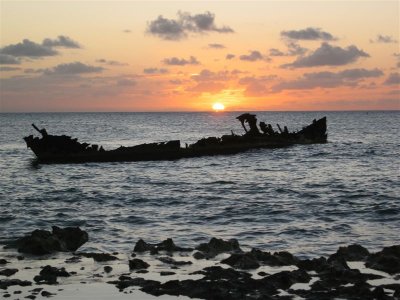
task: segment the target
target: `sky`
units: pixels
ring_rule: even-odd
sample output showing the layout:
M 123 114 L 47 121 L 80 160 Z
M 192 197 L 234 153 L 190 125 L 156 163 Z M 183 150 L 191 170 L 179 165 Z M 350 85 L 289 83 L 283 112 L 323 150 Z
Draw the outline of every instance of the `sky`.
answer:
M 147 111 L 209 111 L 215 102 L 223 103 L 227 110 L 235 111 L 386 110 L 400 110 L 400 1 L 394 1 L 226 1 L 64 1 L 6 1 L 0 0 L 0 112 Z

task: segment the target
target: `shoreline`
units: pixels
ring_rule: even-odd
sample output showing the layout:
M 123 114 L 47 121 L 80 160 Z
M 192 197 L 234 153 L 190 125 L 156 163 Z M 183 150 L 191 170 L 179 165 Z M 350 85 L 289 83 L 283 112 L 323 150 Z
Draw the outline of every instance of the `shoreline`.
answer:
M 234 239 L 226 241 L 213 238 L 208 242 L 189 248 L 178 247 L 170 238 L 154 245 L 139 239 L 131 253 L 90 253 L 77 250 L 68 252 L 55 252 L 39 256 L 19 252 L 15 249 L 4 249 L 0 251 L 0 293 L 4 299 L 43 299 L 49 297 L 56 299 L 157 299 L 228 299 L 316 299 L 320 298 L 365 299 L 400 299 L 400 245 L 386 247 L 375 253 L 371 253 L 365 248 L 357 244 L 341 247 L 334 253 L 327 257 L 315 257 L 311 259 L 302 259 L 284 251 L 272 253 L 255 249 L 248 251 L 242 250 L 238 241 Z

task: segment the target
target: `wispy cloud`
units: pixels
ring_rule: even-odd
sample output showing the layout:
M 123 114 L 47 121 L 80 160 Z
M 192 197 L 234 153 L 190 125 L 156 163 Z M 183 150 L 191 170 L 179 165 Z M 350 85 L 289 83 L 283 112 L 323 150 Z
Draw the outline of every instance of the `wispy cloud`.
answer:
M 320 40 L 329 41 L 336 40 L 336 39 L 333 35 L 328 32 L 322 31 L 320 28 L 308 27 L 309 28 L 298 30 L 281 31 L 281 36 L 287 38 L 297 40 Z
M 163 61 L 164 64 L 169 65 L 181 66 L 188 65 L 197 65 L 201 63 L 193 56 L 189 56 L 191 57 L 188 59 L 173 57 L 169 58 L 165 58 Z

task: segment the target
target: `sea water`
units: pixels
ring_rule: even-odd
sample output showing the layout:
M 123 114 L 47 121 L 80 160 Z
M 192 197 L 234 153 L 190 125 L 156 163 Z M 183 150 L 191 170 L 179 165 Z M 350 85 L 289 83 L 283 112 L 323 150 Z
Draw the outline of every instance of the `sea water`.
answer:
M 23 137 L 32 134 L 37 135 L 30 123 L 46 128 L 49 134 L 77 136 L 79 141 L 102 145 L 106 149 L 143 143 L 180 139 L 183 146 L 204 137 L 243 132 L 240 123 L 234 118 L 241 113 L 224 112 L 220 113 L 56 113 L 0 114 L 0 244 L 35 229 L 49 229 L 53 226 L 79 226 L 89 233 L 90 239 L 81 249 L 89 251 L 131 251 L 139 238 L 156 243 L 171 236 L 177 245 L 191 247 L 215 237 L 226 239 L 236 238 L 243 247 L 257 247 L 267 251 L 286 250 L 301 256 L 325 255 L 334 252 L 339 246 L 358 243 L 373 251 L 400 242 L 400 154 L 400 112 L 256 112 L 258 119 L 267 123 L 287 125 L 290 131 L 300 129 L 315 120 L 327 115 L 328 129 L 328 144 L 300 145 L 278 149 L 259 149 L 228 156 L 217 156 L 164 161 L 40 165 L 33 164 L 34 155 L 25 145 Z

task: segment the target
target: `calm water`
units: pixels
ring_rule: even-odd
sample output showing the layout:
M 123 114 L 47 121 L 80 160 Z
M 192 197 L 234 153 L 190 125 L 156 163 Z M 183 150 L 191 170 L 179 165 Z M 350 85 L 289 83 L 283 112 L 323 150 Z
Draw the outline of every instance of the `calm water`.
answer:
M 258 112 L 258 118 L 273 124 L 288 124 L 289 130 L 300 128 L 313 120 L 327 115 L 329 144 L 301 146 L 272 150 L 265 149 L 229 156 L 221 156 L 158 162 L 146 162 L 32 166 L 33 153 L 26 148 L 22 137 L 36 132 L 29 125 L 33 122 L 40 127 L 46 127 L 49 133 L 72 135 L 82 141 L 101 144 L 107 149 L 144 142 L 180 139 L 182 143 L 190 143 L 202 137 L 229 134 L 231 129 L 242 134 L 241 125 L 233 118 L 239 113 L 80 113 L 58 114 L 0 114 L 0 243 L 11 237 L 17 236 L 37 228 L 49 229 L 52 225 L 65 226 L 80 226 L 89 232 L 90 242 L 85 245 L 86 250 L 114 251 L 130 251 L 139 238 L 155 242 L 172 236 L 178 245 L 192 246 L 213 236 L 224 238 L 237 238 L 242 245 L 270 250 L 287 250 L 302 255 L 320 255 L 333 252 L 341 245 L 357 242 L 372 250 L 399 243 L 400 221 L 400 159 L 399 152 L 400 112 L 298 112 L 294 113 Z

